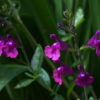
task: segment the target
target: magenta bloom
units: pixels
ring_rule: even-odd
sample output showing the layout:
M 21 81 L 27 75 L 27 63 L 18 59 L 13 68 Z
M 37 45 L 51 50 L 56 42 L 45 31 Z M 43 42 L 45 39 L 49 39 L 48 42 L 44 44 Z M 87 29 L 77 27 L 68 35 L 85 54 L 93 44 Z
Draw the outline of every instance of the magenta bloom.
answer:
M 62 81 L 62 77 L 64 74 L 64 69 L 63 68 L 65 67 L 59 67 L 53 71 L 53 77 L 55 81 L 56 82 L 60 85 L 62 85 L 63 79 Z
M 49 59 L 50 57 L 53 61 L 57 61 L 60 57 L 60 50 L 67 50 L 68 48 L 68 44 L 67 44 L 61 40 L 55 35 L 57 34 L 51 34 L 50 37 L 54 39 L 55 39 L 56 42 L 54 43 L 50 46 L 48 45 L 46 46 L 44 52 L 46 57 L 47 56 Z
M 54 61 L 58 60 L 60 56 L 60 45 L 57 41 L 57 43 L 55 43 L 50 46 L 49 45 L 45 47 L 44 53 L 45 51 L 45 56 L 47 56 L 47 57 L 52 59 Z
M 91 47 L 96 48 L 96 55 L 99 56 L 100 56 L 100 31 L 96 31 L 96 33 L 91 39 L 90 37 L 90 41 L 89 39 L 87 45 Z
M 62 62 L 59 60 L 60 61 L 55 61 L 61 65 L 61 66 L 54 70 L 53 73 L 53 77 L 55 81 L 56 82 L 60 85 L 62 85 L 63 79 L 61 78 L 65 75 L 70 75 L 74 73 L 73 69 L 70 67 L 66 65 Z
M 58 60 L 57 59 L 56 63 L 61 64 L 59 65 L 64 67 L 64 74 L 72 75 L 74 72 L 73 68 L 68 66 L 69 65 L 64 64 L 62 61 Z
M 80 65 L 78 67 L 79 73 L 75 81 L 76 85 L 81 86 L 79 87 L 83 87 L 91 85 L 94 81 L 94 77 L 89 75 L 89 73 L 84 71 L 83 67 Z
M 62 66 L 59 67 L 53 71 L 53 77 L 55 81 L 56 82 L 60 85 L 62 85 L 63 79 L 62 78 L 63 76 L 68 74 L 72 72 L 69 71 L 69 68 Z
M 16 40 L 14 39 L 9 35 L 6 36 L 8 37 L 4 37 L 0 36 L 1 40 L 0 41 L 0 55 L 4 54 L 6 57 L 15 58 L 18 56 L 18 49 L 17 51 L 18 44 Z

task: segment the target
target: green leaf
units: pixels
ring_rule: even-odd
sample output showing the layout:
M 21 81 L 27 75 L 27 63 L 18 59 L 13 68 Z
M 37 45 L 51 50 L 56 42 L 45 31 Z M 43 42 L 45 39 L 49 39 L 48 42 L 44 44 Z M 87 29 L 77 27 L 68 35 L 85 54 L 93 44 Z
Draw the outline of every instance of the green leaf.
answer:
M 23 80 L 16 85 L 15 88 L 17 89 L 26 87 L 31 84 L 34 80 L 32 79 L 25 79 Z
M 76 66 L 80 64 L 80 60 L 76 60 L 71 66 L 75 68 L 76 67 L 78 67 Z
M 52 99 L 55 100 L 65 100 L 63 96 L 59 95 L 57 95 Z
M 31 64 L 33 71 L 39 71 L 40 67 L 41 68 L 43 61 L 43 50 L 41 46 L 39 45 L 36 49 L 32 59 L 31 62 Z
M 13 64 L 11 65 L 0 65 L 0 91 L 13 79 L 17 76 L 25 71 L 28 71 L 28 69 L 29 71 L 28 66 L 18 65 Z
M 90 97 L 89 100 L 94 100 L 94 98 L 92 97 Z
M 80 51 L 85 50 L 94 50 L 94 48 L 87 46 L 82 46 L 81 48 L 80 46 Z
M 59 35 L 63 36 L 67 34 L 66 33 L 64 30 L 60 29 L 57 30 Z
M 84 16 L 83 9 L 79 8 L 76 13 L 75 16 L 75 26 L 77 29 L 84 20 Z
M 62 5 L 62 3 L 63 5 L 62 0 L 54 0 L 55 8 L 56 17 L 57 21 L 58 22 L 62 21 L 63 11 L 63 10 L 62 7 L 63 9 Z
M 62 37 L 62 40 L 66 42 L 67 41 L 71 40 L 73 37 L 74 36 L 70 34 L 68 35 L 64 35 L 66 36 Z
M 45 71 L 47 70 L 45 70 L 42 68 L 41 67 L 38 78 L 37 77 L 37 81 L 41 84 L 40 85 L 49 90 L 50 90 L 50 86 L 51 82 L 50 84 L 50 78 L 47 72 Z

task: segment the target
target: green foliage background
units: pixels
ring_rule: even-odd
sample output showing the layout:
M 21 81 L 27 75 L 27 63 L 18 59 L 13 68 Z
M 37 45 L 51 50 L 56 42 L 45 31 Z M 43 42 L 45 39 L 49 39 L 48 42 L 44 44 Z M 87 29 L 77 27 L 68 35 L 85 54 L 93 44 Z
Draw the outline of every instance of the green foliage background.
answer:
M 56 26 L 57 22 L 61 22 L 63 17 L 63 11 L 67 9 L 72 10 L 73 14 L 75 15 L 79 8 L 83 11 L 82 15 L 83 13 L 84 18 L 80 19 L 78 24 L 79 24 L 76 31 L 78 32 L 79 45 L 85 44 L 88 39 L 97 31 L 95 30 L 100 30 L 100 0 L 0 0 L 0 12 L 2 9 L 4 10 L 3 15 L 4 13 L 4 17 L 9 17 L 11 23 L 10 23 L 12 28 L 11 33 L 14 37 L 20 41 L 22 47 L 19 50 L 20 53 L 18 58 L 16 59 L 11 59 L 3 57 L 0 57 L 0 90 L 2 90 L 0 93 L 0 99 L 3 100 L 67 100 L 72 99 L 76 100 L 78 94 L 79 97 L 83 97 L 83 94 L 82 89 L 76 86 L 71 82 L 64 81 L 64 86 L 59 87 L 58 92 L 58 94 L 54 93 L 53 89 L 58 86 L 54 82 L 52 76 L 52 71 L 55 67 L 54 63 L 44 57 L 43 56 L 43 52 L 42 47 L 43 49 L 45 45 L 53 43 L 52 42 L 49 37 L 50 32 L 51 33 L 57 33 L 61 38 L 65 38 L 65 34 L 64 36 L 62 32 L 60 32 L 60 35 Z M 100 77 L 99 79 L 100 73 L 99 75 L 100 67 L 100 58 L 95 56 L 95 51 L 90 51 L 92 52 L 84 52 L 84 63 L 86 68 L 91 74 L 95 76 L 95 81 L 93 85 L 93 87 L 88 87 L 87 90 L 88 91 L 90 96 L 93 95 L 93 90 L 90 94 L 91 88 L 93 88 L 98 98 L 100 97 Z M 67 52 L 65 55 L 64 53 L 62 59 L 64 59 L 65 63 L 71 64 L 73 61 L 73 59 L 65 57 L 70 55 Z M 12 15 L 6 14 L 5 14 L 9 9 L 12 11 Z M 80 14 L 80 12 L 76 18 L 78 21 Z M 4 35 L 6 34 L 1 32 L 0 30 L 0 34 Z M 37 76 L 37 73 L 39 73 L 39 76 Z M 15 89 L 16 87 L 21 89 Z M 40 44 L 39 46 L 37 45 Z M 50 82 L 51 79 L 51 84 Z M 23 87 L 25 88 L 20 88 Z M 57 95 L 60 94 L 59 96 Z

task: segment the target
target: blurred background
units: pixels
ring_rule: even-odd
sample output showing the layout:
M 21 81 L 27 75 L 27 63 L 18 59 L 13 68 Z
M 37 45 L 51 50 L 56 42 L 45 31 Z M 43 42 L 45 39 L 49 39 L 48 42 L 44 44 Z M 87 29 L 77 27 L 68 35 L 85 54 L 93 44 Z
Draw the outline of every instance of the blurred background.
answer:
M 37 46 L 37 44 L 39 44 L 44 48 L 45 45 L 53 43 L 53 41 L 49 38 L 49 34 L 53 33 L 57 33 L 61 39 L 65 40 L 65 42 L 67 38 L 66 33 L 56 27 L 58 22 L 62 22 L 63 18 L 63 12 L 68 9 L 68 10 L 72 11 L 74 18 L 75 16 L 75 21 L 74 25 L 76 26 L 76 31 L 78 35 L 78 40 L 79 46 L 81 46 L 85 44 L 90 37 L 94 34 L 95 34 L 96 30 L 100 30 L 100 0 L 0 0 L 0 17 L 8 18 L 8 22 L 9 21 L 12 23 L 13 27 L 9 29 L 11 34 L 17 39 L 17 36 L 13 35 L 16 30 L 21 40 L 26 53 L 28 55 L 29 63 Z M 18 68 L 16 71 L 14 68 L 9 69 L 9 68 L 2 67 L 3 65 L 8 64 L 21 64 L 26 65 L 25 60 L 25 59 L 21 53 L 18 58 L 15 60 L 3 57 L 0 57 L 0 84 L 0 90 L 2 90 L 0 93 L 0 99 L 3 100 L 68 100 L 72 99 L 76 100 L 76 98 L 81 97 L 83 96 L 82 89 L 71 82 L 69 81 L 65 82 L 63 86 L 59 87 L 57 85 L 54 81 L 52 77 L 52 68 L 54 68 L 55 64 L 45 59 L 43 61 L 42 67 L 45 69 L 49 76 L 51 80 L 51 87 L 54 89 L 58 89 L 58 94 L 62 95 L 61 97 L 59 96 L 58 98 L 54 96 L 51 92 L 39 83 L 39 82 L 35 81 L 31 84 L 26 87 L 18 89 L 14 88 L 17 83 L 24 78 L 26 78 L 25 73 L 24 75 L 24 70 L 20 70 L 20 73 Z M 84 51 L 83 53 L 84 63 L 87 70 L 88 71 L 95 77 L 95 81 L 93 85 L 93 87 L 89 87 L 88 86 L 87 91 L 91 97 L 91 93 L 95 98 L 95 93 L 98 99 L 99 98 L 100 98 L 100 67 L 100 57 L 95 56 L 95 52 L 94 50 L 92 51 Z M 67 64 L 71 65 L 73 62 L 73 60 L 68 53 L 64 52 L 61 59 Z M 0 29 L 0 34 L 5 35 L 4 28 L 3 30 L 1 26 Z M 19 52 L 21 52 L 22 54 L 22 52 L 19 48 Z M 6 84 L 3 87 L 2 84 Z M 72 77 L 68 77 L 66 78 L 70 78 Z

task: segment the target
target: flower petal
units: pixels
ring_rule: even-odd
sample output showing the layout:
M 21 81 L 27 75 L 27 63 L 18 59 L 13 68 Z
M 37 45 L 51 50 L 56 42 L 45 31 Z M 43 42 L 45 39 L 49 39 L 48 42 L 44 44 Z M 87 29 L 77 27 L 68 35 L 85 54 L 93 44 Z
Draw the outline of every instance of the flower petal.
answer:
M 46 57 L 47 56 L 49 58 L 53 57 L 52 56 L 52 48 L 50 46 L 46 46 L 44 52 Z
M 15 48 L 9 49 L 11 48 L 7 47 L 4 49 L 4 52 L 5 56 L 12 58 L 16 58 L 18 55 L 18 50 Z

